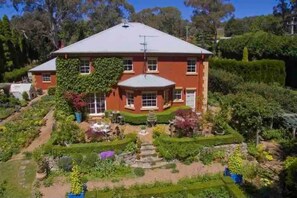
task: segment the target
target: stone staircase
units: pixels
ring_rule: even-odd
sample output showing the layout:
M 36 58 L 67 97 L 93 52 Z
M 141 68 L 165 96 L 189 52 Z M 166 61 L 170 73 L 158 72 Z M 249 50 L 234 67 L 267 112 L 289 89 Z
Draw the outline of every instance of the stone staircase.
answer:
M 166 161 L 161 158 L 159 158 L 154 145 L 150 143 L 143 143 L 141 144 L 140 153 L 140 159 L 136 159 L 134 164 L 131 166 L 135 168 L 138 167 L 146 169 L 150 169 L 159 168 L 164 166 L 169 163 L 166 162 Z

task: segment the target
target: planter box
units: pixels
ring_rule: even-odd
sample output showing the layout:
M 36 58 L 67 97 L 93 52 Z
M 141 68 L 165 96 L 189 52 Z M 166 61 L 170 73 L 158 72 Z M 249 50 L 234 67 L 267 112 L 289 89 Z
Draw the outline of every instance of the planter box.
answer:
M 84 198 L 85 196 L 84 197 L 84 192 L 79 193 L 81 194 L 75 194 L 69 193 L 67 194 L 67 198 Z
M 240 174 L 235 174 L 231 172 L 228 168 L 225 168 L 224 172 L 224 176 L 228 176 L 231 177 L 232 180 L 237 184 L 242 184 L 243 180 L 243 176 Z

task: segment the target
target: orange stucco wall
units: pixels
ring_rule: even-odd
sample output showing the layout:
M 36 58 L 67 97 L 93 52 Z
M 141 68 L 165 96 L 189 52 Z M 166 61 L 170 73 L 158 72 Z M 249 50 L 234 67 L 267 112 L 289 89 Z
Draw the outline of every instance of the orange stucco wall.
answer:
M 41 88 L 42 90 L 46 90 L 50 87 L 52 87 L 56 86 L 56 72 L 52 72 L 52 71 L 50 72 L 36 72 L 32 73 L 33 77 L 32 76 L 33 80 L 33 85 L 34 85 L 36 89 Z M 42 79 L 42 73 L 47 73 L 51 75 L 51 82 L 43 82 Z

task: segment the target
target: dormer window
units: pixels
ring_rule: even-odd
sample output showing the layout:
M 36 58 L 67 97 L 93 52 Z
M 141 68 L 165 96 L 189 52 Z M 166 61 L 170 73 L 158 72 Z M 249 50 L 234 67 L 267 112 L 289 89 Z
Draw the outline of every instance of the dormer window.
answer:
M 147 71 L 150 72 L 154 72 L 158 71 L 157 62 L 157 58 L 148 58 L 147 63 Z
M 79 70 L 80 74 L 89 74 L 90 72 L 90 61 L 86 59 L 84 59 L 80 61 L 80 65 Z

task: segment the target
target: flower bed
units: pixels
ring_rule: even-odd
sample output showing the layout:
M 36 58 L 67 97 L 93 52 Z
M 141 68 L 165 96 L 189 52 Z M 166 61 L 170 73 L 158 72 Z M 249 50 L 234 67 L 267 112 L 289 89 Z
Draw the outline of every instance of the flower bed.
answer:
M 209 180 L 201 182 L 201 181 L 193 179 L 189 179 L 188 178 L 189 182 L 182 181 L 175 185 L 169 183 L 165 184 L 156 183 L 155 185 L 141 186 L 135 186 L 128 189 L 121 188 L 115 189 L 102 190 L 88 191 L 86 194 L 86 198 L 94 198 L 105 197 L 105 198 L 117 196 L 122 197 L 139 197 L 143 198 L 150 197 L 167 197 L 171 195 L 175 195 L 180 194 L 180 197 L 186 197 L 189 195 L 198 195 L 202 197 L 206 195 L 213 197 L 232 198 L 230 197 L 237 198 L 242 198 L 246 197 L 244 193 L 236 186 L 230 178 L 226 177 L 221 177 L 223 178 L 213 179 L 209 178 Z
M 0 127 L 0 161 L 7 161 L 14 154 L 19 153 L 20 149 L 29 145 L 33 141 L 36 136 L 38 136 L 40 127 L 45 123 L 43 119 L 45 115 L 49 112 L 53 105 L 53 98 L 49 96 L 45 96 L 31 108 L 25 111 L 21 112 L 19 116 L 14 120 L 7 123 Z

